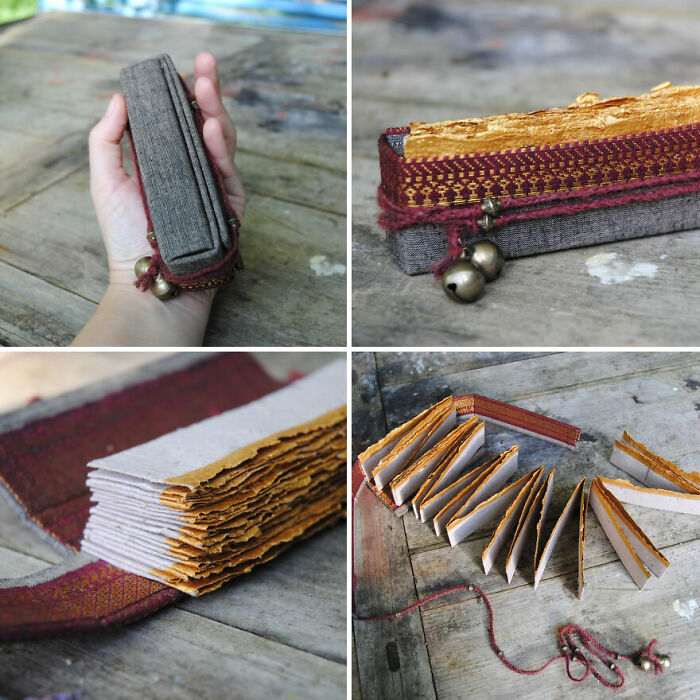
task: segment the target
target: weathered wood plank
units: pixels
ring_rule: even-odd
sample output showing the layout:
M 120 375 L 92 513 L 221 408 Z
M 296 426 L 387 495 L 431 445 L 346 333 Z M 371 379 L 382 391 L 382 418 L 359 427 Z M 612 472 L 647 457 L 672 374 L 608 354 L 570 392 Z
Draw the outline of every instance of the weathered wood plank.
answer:
M 370 616 L 386 613 L 415 602 L 416 594 L 405 537 L 400 521 L 380 503 L 368 489 L 363 487 L 354 503 L 354 564 L 358 582 L 354 592 L 354 609 L 357 616 Z M 359 682 L 363 698 L 434 698 L 435 694 L 420 616 L 415 615 L 402 618 L 398 622 L 385 621 L 366 622 L 354 621 L 353 627 L 359 667 Z
M 352 354 L 352 429 L 353 433 L 352 442 L 353 449 L 352 456 L 353 461 L 358 454 L 382 437 L 388 431 L 384 418 L 384 408 L 376 371 L 376 362 L 374 353 L 364 352 Z
M 236 628 L 244 630 L 338 663 L 345 664 L 347 655 L 346 542 L 346 527 L 343 523 L 296 546 L 269 565 L 264 566 L 209 595 L 199 598 L 190 598 L 178 603 L 177 607 Z
M 156 362 L 161 362 L 172 353 L 160 352 L 101 352 L 88 355 L 80 353 L 62 353 L 54 355 L 49 363 L 45 354 L 30 351 L 0 354 L 0 382 L 2 389 L 0 396 L 0 414 L 17 409 L 36 399 L 46 400 L 91 384 L 121 375 L 126 372 Z
M 471 367 L 474 361 L 470 355 L 453 354 L 441 372 L 441 358 L 425 357 L 422 361 L 425 372 L 417 372 L 416 367 L 422 366 L 414 361 L 401 370 L 401 356 L 381 353 L 377 357 L 380 386 L 385 401 L 389 427 L 393 427 L 449 393 L 477 393 L 501 400 L 514 401 L 526 407 L 546 402 L 550 393 L 575 392 L 583 386 L 597 387 L 602 391 L 622 379 L 629 378 L 635 388 L 635 378 L 643 382 L 645 377 L 660 372 L 674 373 L 674 387 L 684 395 L 693 396 L 693 381 L 697 374 L 698 356 L 691 353 L 561 353 L 556 355 L 519 359 L 514 354 L 514 361 L 500 364 L 495 371 L 492 367 Z M 631 387 L 627 399 L 631 405 L 638 401 L 652 401 L 651 396 L 640 398 Z M 551 415 L 578 425 L 576 416 L 582 414 L 568 411 L 561 415 Z M 465 371 L 460 371 L 461 362 L 465 362 Z
M 241 242 L 246 269 L 231 286 L 218 293 L 206 340 L 209 345 L 283 345 L 324 344 L 342 346 L 345 342 L 345 314 L 346 296 L 345 276 L 337 273 L 326 276 L 316 274 L 311 266 L 311 258 L 324 254 L 329 263 L 343 264 L 345 260 L 345 216 L 251 193 Z M 106 256 L 89 196 L 89 176 L 86 169 L 82 169 L 12 210 L 0 219 L 0 259 L 50 284 L 76 293 L 94 304 L 83 303 L 84 310 L 76 324 L 62 334 L 69 342 L 91 315 L 107 284 Z M 36 344 L 45 342 L 39 337 L 40 325 L 24 327 L 28 335 L 7 342 L 11 344 Z M 0 325 L 12 320 L 12 297 L 2 297 Z M 37 292 L 27 283 L 14 289 L 18 302 Z M 45 221 L 47 210 L 54 210 L 51 226 L 36 224 Z M 78 307 L 51 314 L 58 320 L 67 311 L 80 312 Z M 280 290 L 294 290 L 294 294 L 280 294 Z M 308 172 L 317 169 L 304 165 Z M 59 291 L 55 304 L 63 296 Z
M 587 591 L 583 605 L 571 590 L 562 592 L 561 579 L 543 581 L 535 592 L 522 588 L 489 596 L 494 607 L 497 640 L 510 661 L 526 668 L 537 667 L 558 653 L 557 628 L 569 622 L 582 625 L 604 643 L 625 654 L 638 649 L 655 637 L 659 639 L 658 649 L 672 655 L 673 665 L 670 671 L 659 676 L 641 673 L 631 662 L 621 662 L 621 668 L 626 677 L 625 687 L 616 693 L 617 698 L 693 697 L 697 690 L 697 674 L 693 671 L 698 645 L 691 642 L 694 621 L 681 618 L 672 608 L 674 599 L 686 600 L 696 588 L 693 566 L 672 566 L 661 581 L 654 579 L 642 593 L 623 588 L 609 588 Z M 589 698 L 607 692 L 592 678 L 581 684 L 572 683 L 566 676 L 563 661 L 557 662 L 538 677 L 519 676 L 502 665 L 488 645 L 485 606 L 477 604 L 473 598 L 464 602 L 438 606 L 422 614 L 438 696 L 453 698 L 503 698 L 505 688 L 509 696 L 530 698 L 545 697 Z M 666 554 L 676 560 L 697 559 L 700 549 L 698 540 L 670 548 Z M 603 578 L 612 579 L 620 566 L 614 563 L 601 566 Z
M 3 541 L 2 530 L 0 530 L 0 578 L 6 578 L 22 576 L 39 571 L 47 567 L 48 563 L 42 559 L 37 558 L 7 546 Z M 0 527 L 4 524 L 0 520 Z
M 366 3 L 356 11 L 353 26 L 353 343 L 363 346 L 642 346 L 695 346 L 698 335 L 697 319 L 688 317 L 678 297 L 681 288 L 690 308 L 700 304 L 700 292 L 691 272 L 700 260 L 700 244 L 697 232 L 679 233 L 517 259 L 507 264 L 502 278 L 488 286 L 483 298 L 466 308 L 447 301 L 431 274 L 409 277 L 402 272 L 386 248 L 383 232 L 377 224 L 376 186 L 379 180 L 376 141 L 383 129 L 413 121 L 455 119 L 568 104 L 580 93 L 591 90 L 602 95 L 638 94 L 667 79 L 680 84 L 697 82 L 695 71 L 700 49 L 690 38 L 696 31 L 698 16 L 686 6 L 670 12 L 564 7 L 549 2 L 526 5 L 517 2 L 477 3 L 441 2 L 428 5 L 396 0 L 387 4 Z M 657 267 L 655 278 L 638 277 L 622 283 L 605 285 L 589 271 L 586 260 L 600 253 L 617 253 L 623 266 L 644 262 Z
M 94 311 L 96 305 L 78 295 L 42 280 L 10 265 L 0 261 L 0 295 L 2 312 L 0 314 L 0 345 L 68 345 Z
M 109 698 L 140 697 L 150 699 L 166 697 L 183 700 L 194 697 L 211 698 L 265 698 L 287 695 L 321 698 L 345 698 L 345 666 L 267 639 L 173 607 L 168 607 L 135 625 L 116 630 L 68 639 L 40 641 L 1 645 L 0 693 L 13 697 L 42 696 L 61 690 L 80 691 L 92 697 Z

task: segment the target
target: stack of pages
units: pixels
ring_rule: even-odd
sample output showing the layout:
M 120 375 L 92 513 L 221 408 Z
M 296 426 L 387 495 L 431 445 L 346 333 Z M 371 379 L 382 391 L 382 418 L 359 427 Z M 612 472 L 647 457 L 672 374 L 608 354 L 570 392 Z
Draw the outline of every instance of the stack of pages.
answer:
M 94 503 L 83 535 L 82 550 L 126 570 L 167 584 L 192 595 L 200 595 L 276 556 L 294 541 L 308 536 L 337 521 L 345 512 L 346 478 L 346 367 L 344 360 L 332 363 L 310 375 L 256 401 L 117 454 L 91 462 L 88 482 Z
M 483 568 L 487 574 L 507 542 L 506 571 L 508 582 L 512 580 L 527 541 L 531 535 L 535 538 L 534 568 L 536 588 L 566 524 L 578 509 L 579 557 L 579 587 L 583 588 L 583 550 L 587 504 L 584 495 L 585 478 L 579 481 L 548 535 L 544 531 L 553 485 L 553 470 L 545 478 L 543 466 L 531 471 L 509 485 L 505 485 L 518 469 L 518 445 L 514 446 L 476 466 L 469 464 L 485 441 L 485 424 L 475 414 L 459 424 L 458 403 L 449 396 L 397 428 L 359 455 L 358 459 L 372 489 L 386 503 L 395 509 L 410 500 L 415 516 L 423 522 L 431 520 L 437 535 L 446 534 L 451 545 L 455 546 L 492 521 L 496 521 L 496 528 L 482 555 Z M 530 427 L 536 424 L 543 433 L 536 433 L 521 425 L 517 429 L 561 444 L 570 432 L 578 433 L 577 429 L 480 396 L 483 402 L 498 404 L 508 411 L 499 419 L 487 418 L 495 423 L 512 427 L 527 413 Z M 553 425 L 556 429 L 557 438 L 552 436 Z

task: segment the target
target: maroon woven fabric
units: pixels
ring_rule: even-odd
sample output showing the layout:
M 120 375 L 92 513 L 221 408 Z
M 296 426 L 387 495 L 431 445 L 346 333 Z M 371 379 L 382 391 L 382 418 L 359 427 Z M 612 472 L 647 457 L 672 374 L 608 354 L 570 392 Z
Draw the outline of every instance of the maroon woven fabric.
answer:
M 380 137 L 378 144 L 382 187 L 388 198 L 396 204 L 405 207 L 453 206 L 480 202 L 486 197 L 521 197 L 593 187 L 609 183 L 639 182 L 665 175 L 696 172 L 700 167 L 700 123 L 656 131 L 594 140 L 483 153 L 410 159 L 400 156 L 389 143 L 387 134 L 402 135 L 410 132 L 408 127 L 392 128 Z
M 227 353 L 155 379 L 144 382 L 51 417 L 35 421 L 19 429 L 0 435 L 0 480 L 12 493 L 31 519 L 57 539 L 74 550 L 78 550 L 89 507 L 89 491 L 85 484 L 89 461 L 133 446 L 254 400 L 282 386 L 245 353 Z M 133 621 L 184 595 L 178 591 L 99 561 L 36 586 L 0 589 L 0 640 L 15 640 L 84 631 Z

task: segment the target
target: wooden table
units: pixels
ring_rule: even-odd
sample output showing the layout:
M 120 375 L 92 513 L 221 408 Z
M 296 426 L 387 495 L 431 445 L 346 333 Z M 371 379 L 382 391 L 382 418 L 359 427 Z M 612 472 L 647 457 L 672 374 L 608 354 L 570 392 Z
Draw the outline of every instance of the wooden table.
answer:
M 0 345 L 67 345 L 94 311 L 108 282 L 106 259 L 89 193 L 87 133 L 104 112 L 110 96 L 119 89 L 119 68 L 162 52 L 169 52 L 180 72 L 192 74 L 195 54 L 208 49 L 218 58 L 225 101 L 240 133 L 237 161 L 249 199 L 241 242 L 246 271 L 216 297 L 205 344 L 230 346 L 345 345 L 346 329 L 346 241 L 345 36 L 269 30 L 183 19 L 136 19 L 116 16 L 54 12 L 11 26 L 0 33 L 0 318 Z
M 341 524 L 301 543 L 270 563 L 208 595 L 180 601 L 136 623 L 115 630 L 51 640 L 0 644 L 0 698 L 11 700 L 79 690 L 85 700 L 119 700 L 129 698 L 190 700 L 195 697 L 210 700 L 282 697 L 345 698 L 346 681 L 346 526 Z M 62 558 L 32 530 L 0 499 L 0 577 L 13 577 L 33 573 Z M 324 354 L 268 353 L 264 364 L 271 373 L 286 377 L 290 369 L 309 371 L 329 360 Z M 105 378 L 104 363 L 92 353 L 82 355 L 85 374 Z M 24 356 L 9 366 L 10 371 L 29 374 L 33 358 Z M 63 386 L 62 369 L 70 360 L 60 353 L 53 363 L 56 382 Z M 191 356 L 166 359 L 175 366 L 191 360 Z M 49 394 L 50 383 L 45 372 L 38 380 Z M 145 372 L 144 363 L 133 360 L 127 363 Z M 117 382 L 123 375 L 113 372 L 108 381 Z M 9 369 L 0 365 L 0 376 Z
M 698 317 L 686 312 L 700 304 L 700 288 L 696 271 L 700 262 L 700 237 L 696 230 L 517 259 L 507 264 L 503 278 L 488 286 L 483 298 L 471 306 L 462 306 L 447 300 L 432 274 L 410 277 L 401 271 L 386 247 L 384 233 L 377 224 L 376 188 L 379 181 L 376 141 L 382 132 L 391 126 L 529 110 L 570 104 L 578 94 L 588 91 L 609 95 L 640 94 L 666 79 L 677 84 L 697 83 L 700 48 L 696 39 L 700 22 L 698 7 L 683 0 L 672 0 L 663 4 L 626 0 L 620 3 L 538 0 L 525 4 L 516 0 L 464 2 L 457 0 L 413 4 L 406 0 L 355 3 L 353 22 L 353 344 L 360 346 L 697 346 L 700 335 Z M 605 266 L 620 264 L 628 277 L 633 264 L 646 263 L 656 266 L 655 277 L 637 277 L 615 284 L 603 284 L 590 257 L 614 253 Z
M 353 689 L 356 698 L 591 698 L 689 698 L 698 696 L 699 614 L 687 619 L 674 610 L 674 600 L 684 604 L 697 599 L 700 561 L 700 518 L 628 506 L 632 516 L 672 564 L 662 579 L 653 578 L 640 592 L 619 560 L 593 513 L 588 515 L 585 551 L 585 593 L 582 601 L 577 598 L 577 527 L 568 525 L 535 592 L 533 588 L 532 541 L 510 586 L 506 583 L 503 552 L 487 577 L 481 566 L 481 552 L 491 536 L 493 523 L 454 547 L 409 513 L 399 519 L 363 486 L 355 504 L 356 615 L 371 616 L 398 610 L 429 594 L 456 585 L 474 583 L 485 591 L 494 606 L 497 641 L 511 662 L 534 669 L 558 653 L 557 628 L 569 622 L 580 625 L 613 648 L 627 654 L 658 637 L 658 649 L 672 655 L 672 668 L 661 676 L 645 674 L 628 662 L 621 663 L 627 681 L 622 691 L 610 692 L 593 679 L 577 685 L 568 680 L 561 660 L 537 676 L 518 676 L 502 665 L 488 644 L 486 608 L 469 593 L 456 593 L 434 601 L 396 621 L 353 621 Z M 582 441 L 574 451 L 487 424 L 485 448 L 499 451 L 518 443 L 521 457 L 514 479 L 541 464 L 555 469 L 553 496 L 547 518 L 550 529 L 579 478 L 599 476 L 627 477 L 608 461 L 614 439 L 627 427 L 635 437 L 687 470 L 696 470 L 700 456 L 700 355 L 687 353 L 554 354 L 546 356 L 501 353 L 359 354 L 353 357 L 353 452 L 358 452 L 397 425 L 445 395 L 474 392 L 510 402 L 581 427 Z

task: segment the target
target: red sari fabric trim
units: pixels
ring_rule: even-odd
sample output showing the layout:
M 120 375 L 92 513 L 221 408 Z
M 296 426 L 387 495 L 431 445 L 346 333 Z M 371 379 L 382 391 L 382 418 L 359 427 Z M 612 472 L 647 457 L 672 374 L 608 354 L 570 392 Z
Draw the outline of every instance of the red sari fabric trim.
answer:
M 28 424 L 0 435 L 0 488 L 6 487 L 32 521 L 44 531 L 74 551 L 78 550 L 90 504 L 86 465 L 90 460 L 123 450 L 254 400 L 280 387 L 281 383 L 270 377 L 252 357 L 244 353 L 228 353 L 210 358 L 189 367 L 134 385 L 78 407 Z M 129 622 L 144 616 L 181 596 L 181 592 L 98 561 L 39 584 L 0 589 L 0 638 L 5 641 L 85 631 Z

